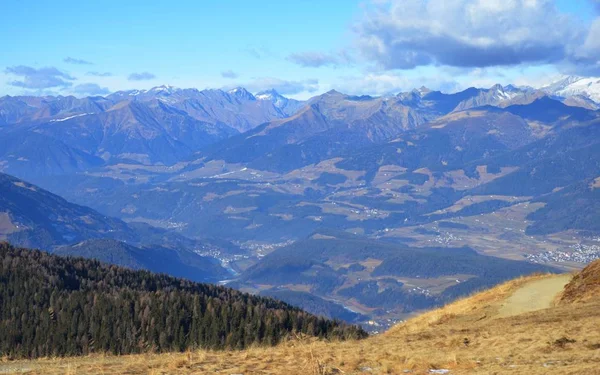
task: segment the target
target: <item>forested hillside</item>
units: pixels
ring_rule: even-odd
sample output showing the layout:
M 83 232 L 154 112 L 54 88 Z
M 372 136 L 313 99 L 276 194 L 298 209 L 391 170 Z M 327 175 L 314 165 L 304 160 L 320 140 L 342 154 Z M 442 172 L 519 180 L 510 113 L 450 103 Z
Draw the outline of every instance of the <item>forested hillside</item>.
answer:
M 158 352 L 181 351 L 192 348 L 227 349 L 242 349 L 254 344 L 274 345 L 293 332 L 333 339 L 363 338 L 367 333 L 356 327 L 318 317 L 273 299 L 256 297 L 223 287 L 197 283 L 145 271 L 135 271 L 80 258 L 64 258 L 43 252 L 13 247 L 5 242 L 0 245 L 0 356 L 10 358 L 83 355 L 94 352 L 120 354 L 154 351 Z

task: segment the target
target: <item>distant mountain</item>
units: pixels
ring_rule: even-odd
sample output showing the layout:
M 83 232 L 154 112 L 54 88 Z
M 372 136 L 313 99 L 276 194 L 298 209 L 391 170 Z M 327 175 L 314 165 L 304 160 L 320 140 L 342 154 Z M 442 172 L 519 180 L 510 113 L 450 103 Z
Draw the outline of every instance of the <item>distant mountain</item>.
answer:
M 3 170 L 25 178 L 34 178 L 41 175 L 59 175 L 84 170 L 107 163 L 111 164 L 123 161 L 151 164 L 173 164 L 191 155 L 203 147 L 237 133 L 237 131 L 221 123 L 211 123 L 199 121 L 182 111 L 170 106 L 159 100 L 145 101 L 122 101 L 100 112 L 72 114 L 59 114 L 52 117 L 5 127 L 0 133 L 0 160 L 4 161 Z
M 488 89 L 472 87 L 462 91 L 449 94 L 430 90 L 424 87 L 408 92 L 398 94 L 397 96 L 404 104 L 416 109 L 427 110 L 439 116 L 447 114 L 451 112 L 484 106 L 506 107 L 512 104 L 527 104 L 539 97 L 545 94 L 528 87 L 518 87 L 511 85 L 503 86 L 498 84 Z
M 596 103 L 600 103 L 600 77 L 587 77 L 587 78 L 575 76 L 566 76 L 541 88 L 541 90 L 550 94 L 564 98 L 574 97 L 575 96 L 584 97 L 593 101 Z
M 72 245 L 59 247 L 54 250 L 53 254 L 64 256 L 73 256 L 99 260 L 106 263 L 118 265 L 136 270 L 143 269 L 154 272 L 168 274 L 172 276 L 184 278 L 194 281 L 209 282 L 216 282 L 231 276 L 214 258 L 200 256 L 194 252 L 180 249 L 170 249 L 165 247 L 155 246 L 135 247 L 120 241 L 108 239 L 91 239 Z
M 333 90 L 327 93 L 308 100 L 303 108 L 291 117 L 266 123 L 252 130 L 211 145 L 204 153 L 206 160 L 222 160 L 232 163 L 247 163 L 251 168 L 280 172 L 289 171 L 330 158 L 345 156 L 357 149 L 387 142 L 404 134 L 419 130 L 424 126 L 439 125 L 440 121 L 451 121 L 462 116 L 468 116 L 467 110 L 477 111 L 478 115 L 469 120 L 472 124 L 469 128 L 476 133 L 484 128 L 488 130 L 491 123 L 480 115 L 485 112 L 495 117 L 507 112 L 546 122 L 556 122 L 559 111 L 571 121 L 591 120 L 596 115 L 584 108 L 567 106 L 556 100 L 548 98 L 545 93 L 529 88 L 497 85 L 489 89 L 471 88 L 458 93 L 449 94 L 423 89 L 387 97 L 353 96 L 343 94 Z M 503 124 L 493 120 L 498 128 L 488 138 L 503 138 L 509 129 L 501 129 Z M 520 134 L 510 134 L 518 146 L 531 138 L 518 139 Z M 524 132 L 533 132 L 533 128 L 525 124 Z M 512 142 L 507 138 L 500 142 L 506 144 Z M 507 108 L 504 112 L 497 112 L 498 108 Z M 454 146 L 465 148 L 464 145 L 458 144 Z M 530 113 L 519 112 L 519 108 Z M 504 116 L 508 122 L 510 116 Z
M 555 125 L 569 123 L 579 123 L 589 121 L 598 118 L 598 113 L 581 107 L 575 107 L 567 105 L 557 100 L 544 96 L 526 105 L 521 104 L 517 105 L 512 105 L 506 108 L 507 111 L 528 120 L 534 121 L 538 121 L 542 123 Z
M 460 92 L 448 94 L 423 88 L 406 93 L 397 95 L 404 99 L 405 105 L 429 107 L 443 114 L 484 106 L 507 107 L 513 105 L 522 105 L 529 104 L 545 96 L 551 96 L 554 100 L 559 100 L 569 105 L 595 110 L 599 108 L 600 86 L 600 79 L 583 79 L 579 77 L 569 77 L 539 89 L 526 86 L 504 85 L 497 84 L 488 89 L 472 87 Z
M 211 147 L 207 153 L 209 160 L 221 160 L 248 163 L 254 168 L 278 171 L 289 171 L 328 158 L 334 157 L 357 148 L 386 141 L 410 129 L 413 129 L 436 117 L 427 110 L 416 109 L 404 104 L 401 99 L 391 98 L 353 97 L 333 90 L 317 97 L 310 99 L 299 112 L 288 118 L 270 122 L 238 136 L 233 137 Z
M 248 163 L 254 168 L 278 171 L 287 171 L 333 157 L 342 156 L 356 149 L 389 141 L 399 135 L 454 112 L 486 106 L 505 107 L 530 104 L 546 95 L 571 94 L 568 88 L 588 81 L 571 78 L 544 91 L 525 87 L 495 85 L 488 89 L 471 88 L 457 93 L 447 94 L 423 88 L 387 97 L 353 96 L 332 91 L 303 102 L 286 98 L 272 89 L 254 95 L 240 86 L 229 91 L 185 89 L 165 85 L 146 90 L 120 91 L 104 97 L 5 97 L 0 98 L 0 170 L 36 182 L 42 182 L 41 177 L 71 174 L 121 163 L 133 163 L 149 165 L 171 165 L 192 159 L 196 154 L 207 160 Z M 570 106 L 596 109 L 597 105 L 591 98 L 578 91 L 576 95 L 558 98 Z
M 73 96 L 45 96 L 41 97 L 31 96 L 5 96 L 0 98 L 0 124 L 9 124 L 24 123 L 36 120 L 47 119 L 63 114 L 63 118 L 69 114 L 73 115 L 85 113 L 95 113 L 103 111 L 112 106 L 115 103 L 109 99 L 100 96 L 95 97 L 77 98 Z
M 284 118 L 295 112 L 303 103 L 280 96 L 273 90 L 270 97 L 263 95 L 258 99 L 241 87 L 229 91 L 211 90 L 181 89 L 165 85 L 146 90 L 120 91 L 104 97 L 76 98 L 72 96 L 42 97 L 25 96 L 0 98 L 0 170 L 24 178 L 35 180 L 38 176 L 64 175 L 124 161 L 147 164 L 173 164 L 185 159 L 210 144 L 274 119 Z
M 244 88 L 242 87 L 237 87 L 227 91 L 227 95 L 228 94 L 237 99 L 240 101 L 255 101 L 256 99 L 254 95 Z
M 600 103 L 596 102 L 584 95 L 574 95 L 576 96 L 571 96 L 564 99 L 562 103 L 572 106 L 580 107 L 592 110 L 600 110 Z
M 292 114 L 294 109 L 298 108 L 295 102 L 278 95 L 269 100 L 263 96 L 257 98 L 251 93 L 245 89 L 240 87 L 225 91 L 217 89 L 198 90 L 194 89 L 181 89 L 170 86 L 160 86 L 149 90 L 122 91 L 109 95 L 107 99 L 117 101 L 128 100 L 144 102 L 158 100 L 184 112 L 190 116 L 200 121 L 216 124 L 224 124 L 241 132 L 249 130 L 256 126 L 274 119 L 286 117 Z
M 568 106 L 557 100 L 543 97 L 529 104 L 523 105 L 514 105 L 502 108 L 488 106 L 450 113 L 435 120 L 414 131 L 380 146 L 366 148 L 350 156 L 336 165 L 342 169 L 374 171 L 384 165 L 396 165 L 412 169 L 416 169 L 426 167 L 433 170 L 459 168 L 477 161 L 479 165 L 486 164 L 494 157 L 528 145 L 548 135 L 553 129 L 557 131 L 570 125 L 599 120 L 600 116 L 596 112 L 582 108 Z M 548 141 L 538 141 L 541 145 Z M 527 162 L 522 158 L 521 163 Z
M 468 99 L 465 100 L 458 104 L 454 111 L 464 110 L 466 109 L 484 106 L 506 107 L 517 104 L 528 104 L 546 95 L 541 91 L 526 87 L 518 87 L 511 85 L 503 86 L 498 84 L 488 89 L 477 89 L 477 94 Z
M 282 110 L 282 112 L 289 116 L 290 116 L 297 112 L 304 104 L 304 102 L 292 99 L 289 99 L 281 95 L 275 90 L 271 88 L 271 90 L 262 91 L 256 94 L 255 98 L 259 100 L 263 100 L 272 102 L 276 107 Z
M 487 106 L 449 113 L 412 129 L 405 130 L 389 140 L 371 143 L 360 125 L 354 129 L 335 119 L 340 108 L 327 108 L 318 101 L 291 118 L 264 125 L 248 133 L 235 136 L 206 149 L 205 155 L 181 168 L 131 172 L 128 166 L 107 170 L 103 177 L 82 175 L 55 182 L 49 187 L 75 201 L 128 220 L 143 221 L 173 228 L 187 236 L 204 236 L 224 238 L 233 241 L 263 241 L 282 242 L 303 237 L 319 228 L 362 230 L 374 236 L 381 230 L 433 222 L 437 220 L 490 213 L 510 205 L 506 197 L 524 200 L 540 199 L 553 190 L 597 176 L 595 150 L 599 117 L 597 112 L 565 105 L 546 96 L 526 105 L 514 105 L 503 108 Z M 351 97 L 345 99 L 360 109 L 373 105 L 374 99 Z M 461 102 L 464 98 L 437 95 L 438 103 Z M 122 182 L 120 171 L 127 174 L 149 182 Z M 470 194 L 486 201 L 463 207 Z M 578 231 L 590 225 L 576 224 L 567 226 Z M 386 99 L 393 104 L 398 99 Z
M 116 238 L 133 242 L 138 241 L 137 234 L 123 221 L 105 216 L 89 208 L 70 203 L 65 200 L 38 187 L 8 175 L 0 174 L 0 239 L 4 239 L 18 245 L 46 249 L 50 249 L 54 246 L 73 243 L 92 238 Z

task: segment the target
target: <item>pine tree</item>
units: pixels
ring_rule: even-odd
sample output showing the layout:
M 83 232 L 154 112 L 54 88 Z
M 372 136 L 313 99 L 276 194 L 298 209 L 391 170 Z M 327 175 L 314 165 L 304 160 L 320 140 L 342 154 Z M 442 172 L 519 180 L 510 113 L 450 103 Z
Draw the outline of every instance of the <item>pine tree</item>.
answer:
M 254 344 L 275 345 L 287 335 L 295 331 L 322 337 L 343 339 L 364 337 L 366 333 L 359 328 L 319 318 L 272 299 L 253 296 L 218 286 L 197 283 L 142 271 L 134 271 L 78 258 L 62 258 L 38 251 L 14 248 L 5 243 L 0 243 L 0 357 L 29 358 L 48 356 L 83 355 L 96 352 L 123 354 L 151 351 L 181 351 L 198 348 L 223 349 L 242 349 Z

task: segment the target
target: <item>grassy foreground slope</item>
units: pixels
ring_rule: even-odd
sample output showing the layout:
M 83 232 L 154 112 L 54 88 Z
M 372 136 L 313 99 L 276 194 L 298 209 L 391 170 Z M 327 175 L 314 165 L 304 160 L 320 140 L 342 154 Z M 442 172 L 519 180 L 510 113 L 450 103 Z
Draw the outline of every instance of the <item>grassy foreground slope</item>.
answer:
M 217 352 L 207 351 L 191 351 L 181 354 L 150 354 L 118 357 L 112 356 L 98 356 L 18 362 L 9 362 L 0 366 L 0 371 L 25 371 L 31 374 L 117 374 L 200 374 L 217 372 L 227 374 L 424 374 L 437 373 L 460 374 L 596 374 L 600 366 L 600 295 L 594 285 L 600 272 L 600 260 L 582 272 L 586 277 L 577 277 L 570 283 L 567 275 L 538 275 L 520 278 L 422 315 L 397 326 L 386 333 L 359 341 L 327 342 L 306 338 L 286 341 L 273 348 L 250 348 L 244 351 Z M 538 300 L 529 301 L 525 314 L 509 308 L 513 313 L 502 312 L 513 303 L 521 303 L 515 295 L 531 292 L 532 287 L 540 292 Z M 572 298 L 577 293 L 583 293 L 586 298 Z

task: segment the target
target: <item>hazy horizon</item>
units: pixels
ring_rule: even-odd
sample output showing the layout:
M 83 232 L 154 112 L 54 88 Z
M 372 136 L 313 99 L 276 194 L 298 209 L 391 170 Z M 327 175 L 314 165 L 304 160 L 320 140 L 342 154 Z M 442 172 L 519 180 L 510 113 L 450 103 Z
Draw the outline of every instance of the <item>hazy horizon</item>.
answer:
M 267 1 L 258 6 L 247 2 L 229 1 L 214 3 L 184 1 L 174 4 L 107 1 L 101 5 L 69 1 L 25 5 L 15 1 L 8 1 L 0 18 L 0 41 L 6 49 L 0 58 L 0 92 L 4 95 L 106 95 L 112 92 L 131 89 L 148 89 L 164 84 L 202 89 L 244 87 L 253 93 L 273 88 L 286 97 L 305 99 L 332 89 L 354 95 L 381 95 L 393 92 L 404 92 L 423 86 L 444 92 L 456 92 L 471 87 L 490 87 L 496 83 L 538 87 L 566 75 L 599 76 L 600 26 L 597 0 L 574 1 L 560 0 L 467 1 L 387 1 L 336 0 L 323 3 L 308 1 L 281 2 Z

